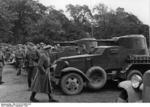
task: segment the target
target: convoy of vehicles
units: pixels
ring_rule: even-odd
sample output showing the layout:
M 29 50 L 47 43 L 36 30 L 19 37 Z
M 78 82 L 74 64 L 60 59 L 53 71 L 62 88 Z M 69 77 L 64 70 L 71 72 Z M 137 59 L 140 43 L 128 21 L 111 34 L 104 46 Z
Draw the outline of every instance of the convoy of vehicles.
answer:
M 89 52 L 84 54 L 71 56 L 61 57 L 54 61 L 54 62 L 51 68 L 53 80 L 55 84 L 60 85 L 61 88 L 64 93 L 70 95 L 78 94 L 82 91 L 84 87 L 88 87 L 94 90 L 96 90 L 100 89 L 106 84 L 107 80 L 121 81 L 123 80 L 130 79 L 136 75 L 142 76 L 144 72 L 150 69 L 150 59 L 146 41 L 145 37 L 142 35 L 126 35 L 128 36 L 117 37 L 107 40 L 103 40 L 99 42 L 104 42 L 105 46 L 100 44 L 99 47 L 94 41 L 94 45 L 86 45 L 89 47 L 87 48 Z

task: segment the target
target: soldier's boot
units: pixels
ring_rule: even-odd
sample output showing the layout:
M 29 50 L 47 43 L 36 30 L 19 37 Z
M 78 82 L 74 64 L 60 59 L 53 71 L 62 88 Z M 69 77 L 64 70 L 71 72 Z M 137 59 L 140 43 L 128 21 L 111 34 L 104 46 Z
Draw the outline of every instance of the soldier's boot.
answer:
M 49 102 L 60 102 L 58 100 L 54 99 L 49 99 Z
M 39 100 L 35 99 L 36 92 L 32 92 L 30 97 L 30 101 L 33 102 L 39 102 Z
M 53 98 L 51 94 L 48 94 L 49 100 L 49 102 L 59 102 L 59 101 Z

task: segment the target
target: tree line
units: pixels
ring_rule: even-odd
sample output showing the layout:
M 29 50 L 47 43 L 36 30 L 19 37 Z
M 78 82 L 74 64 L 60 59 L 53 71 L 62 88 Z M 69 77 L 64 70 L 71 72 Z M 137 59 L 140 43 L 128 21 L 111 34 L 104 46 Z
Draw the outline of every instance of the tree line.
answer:
M 100 3 L 95 6 L 91 9 L 86 5 L 76 5 L 68 4 L 65 11 L 63 10 L 58 10 L 53 6 L 45 6 L 37 1 L 31 0 L 0 0 L 0 42 L 10 43 L 14 44 L 23 43 L 30 41 L 36 43 L 43 42 L 51 44 L 54 41 L 64 41 L 75 40 L 80 39 L 84 37 L 88 37 L 87 33 L 88 33 L 93 37 L 99 39 L 103 38 L 104 39 L 131 34 L 143 34 L 147 39 L 148 41 L 149 37 L 149 26 L 142 23 L 134 14 L 127 12 L 126 12 L 124 8 L 118 7 L 115 11 L 104 4 Z M 66 16 L 66 12 L 68 15 L 70 16 Z

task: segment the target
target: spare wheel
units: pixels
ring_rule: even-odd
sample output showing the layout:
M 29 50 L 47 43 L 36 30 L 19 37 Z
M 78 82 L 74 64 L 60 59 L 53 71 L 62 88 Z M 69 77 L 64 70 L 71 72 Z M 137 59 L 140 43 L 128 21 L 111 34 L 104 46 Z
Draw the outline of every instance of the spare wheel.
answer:
M 106 84 L 107 79 L 107 75 L 104 69 L 100 67 L 96 66 L 95 66 L 93 67 L 92 67 L 88 70 L 86 74 L 90 81 L 88 84 L 88 87 L 95 90 L 100 89 Z

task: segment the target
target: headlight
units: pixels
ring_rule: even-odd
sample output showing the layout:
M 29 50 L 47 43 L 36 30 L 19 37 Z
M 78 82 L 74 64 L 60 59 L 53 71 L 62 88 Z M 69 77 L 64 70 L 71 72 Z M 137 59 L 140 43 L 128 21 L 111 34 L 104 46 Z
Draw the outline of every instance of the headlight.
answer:
M 134 75 L 133 77 L 132 75 L 131 81 L 133 89 L 134 88 L 138 88 L 140 85 L 142 81 L 142 78 L 138 75 Z

